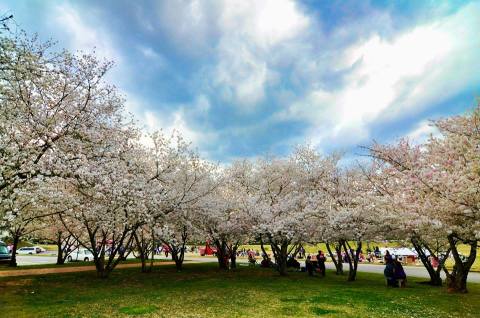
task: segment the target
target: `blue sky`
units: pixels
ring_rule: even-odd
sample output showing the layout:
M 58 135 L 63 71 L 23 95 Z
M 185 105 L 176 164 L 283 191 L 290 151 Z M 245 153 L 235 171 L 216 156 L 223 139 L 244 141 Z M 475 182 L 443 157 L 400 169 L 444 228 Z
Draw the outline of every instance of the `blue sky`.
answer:
M 254 157 L 266 154 L 286 155 L 297 144 L 308 143 L 327 153 L 334 150 L 346 151 L 349 155 L 359 152 L 358 145 L 368 145 L 372 140 L 384 142 L 405 136 L 420 140 L 432 132 L 427 119 L 462 113 L 475 106 L 475 97 L 480 95 L 480 1 L 328 1 L 249 0 L 227 1 L 4 1 L 0 0 L 0 13 L 14 14 L 16 23 L 29 32 L 37 32 L 43 40 L 51 38 L 58 42 L 58 47 L 72 50 L 95 51 L 101 57 L 114 60 L 116 65 L 107 78 L 118 87 L 127 99 L 127 107 L 147 132 L 161 128 L 168 132 L 175 128 L 191 141 L 204 157 L 218 162 L 228 162 L 240 157 Z

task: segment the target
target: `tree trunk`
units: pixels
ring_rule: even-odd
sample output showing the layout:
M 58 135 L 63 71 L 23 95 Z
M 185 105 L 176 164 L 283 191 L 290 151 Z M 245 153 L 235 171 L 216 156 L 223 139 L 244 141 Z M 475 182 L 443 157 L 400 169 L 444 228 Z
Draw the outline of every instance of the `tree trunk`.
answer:
M 424 266 L 427 270 L 429 274 L 430 278 L 430 284 L 434 286 L 440 286 L 442 285 L 442 281 L 441 277 L 440 272 L 439 270 L 435 270 L 425 253 L 422 245 L 426 245 L 424 242 L 423 244 L 416 238 L 411 238 L 411 242 L 421 261 Z M 441 267 L 441 265 L 438 266 Z
M 330 246 L 330 243 L 326 242 L 326 246 L 333 263 L 336 269 L 336 275 L 343 275 L 343 261 L 341 255 L 341 251 L 340 246 L 334 245 L 335 251 L 337 255 L 337 259 L 336 260 Z
M 287 265 L 286 258 L 283 258 L 283 257 L 279 259 L 278 264 L 278 270 L 280 275 L 282 276 L 286 276 L 287 274 Z
M 453 292 L 464 293 L 468 293 L 467 284 L 467 279 L 470 269 L 474 262 L 476 257 L 478 241 L 463 241 L 459 238 L 454 235 L 455 234 L 450 234 L 448 237 L 449 244 L 455 261 L 455 264 L 451 273 L 446 270 L 445 271 L 447 275 L 447 283 L 448 291 Z M 470 246 L 470 253 L 465 262 L 463 262 L 458 252 L 457 245 L 458 242 L 468 243 Z
M 108 278 L 110 271 L 105 270 L 107 269 L 103 269 L 101 270 L 97 270 L 97 277 L 100 278 L 104 279 Z
M 467 286 L 467 282 L 468 272 L 458 268 L 456 265 L 453 270 L 447 278 L 447 282 L 448 290 L 450 292 L 468 293 Z
M 271 247 L 274 254 L 275 260 L 277 264 L 277 269 L 280 275 L 282 276 L 286 276 L 287 274 L 287 268 L 288 246 L 288 242 L 282 242 L 280 246 L 279 246 L 275 244 L 271 243 Z
M 136 245 L 140 253 L 141 265 L 141 272 L 143 273 L 147 273 L 151 271 L 151 266 L 150 269 L 147 265 L 148 255 L 150 251 L 148 244 L 148 242 L 146 242 L 142 232 L 139 236 L 135 231 L 133 235 Z
M 353 250 L 348 242 L 348 241 L 343 240 L 342 243 L 346 256 L 349 266 L 348 281 L 355 281 L 356 279 L 356 272 L 357 274 L 359 255 L 362 247 L 362 243 L 361 241 L 357 241 L 357 247 L 355 251 Z M 348 245 L 348 250 L 347 248 Z
M 237 267 L 236 264 L 236 253 L 232 253 L 230 256 L 230 267 L 231 269 L 235 269 Z
M 269 257 L 267 251 L 265 249 L 263 241 L 261 235 L 260 237 L 260 243 L 261 249 L 263 254 L 262 257 Z
M 184 255 L 184 251 L 183 248 L 178 249 L 175 247 L 176 248 L 171 248 L 172 258 L 172 260 L 174 260 L 176 267 L 177 272 L 181 272 L 183 268 Z
M 140 252 L 141 266 L 141 272 L 144 273 L 150 272 L 149 271 L 147 265 L 148 256 L 146 254 L 144 249 L 142 248 L 140 248 Z
M 65 260 L 63 256 L 63 251 L 62 244 L 61 233 L 57 233 L 57 258 L 56 265 L 63 265 L 65 262 Z
M 228 255 L 226 243 L 224 241 L 216 240 L 215 239 L 215 244 L 217 248 L 217 252 L 216 254 L 220 270 L 228 270 L 229 268 L 228 263 L 229 259 L 229 255 Z
M 102 246 L 102 251 L 101 251 L 99 256 L 98 257 L 94 259 L 98 278 L 107 278 L 109 273 L 106 270 L 105 266 L 105 262 L 104 257 L 105 255 L 103 247 Z
M 9 263 L 9 267 L 17 267 L 16 254 L 20 237 L 17 233 L 14 233 L 13 236 L 13 244 L 11 258 Z
M 147 257 L 145 257 L 144 252 L 143 254 L 143 250 L 140 254 L 141 260 L 141 271 L 142 273 L 146 273 L 149 272 L 147 265 Z
M 183 260 L 177 259 L 176 258 L 175 263 L 177 272 L 181 272 L 183 268 Z
M 155 254 L 156 249 L 155 236 L 155 231 L 152 225 L 150 232 L 151 231 L 152 236 L 151 239 L 151 253 L 150 266 L 149 270 L 150 272 L 153 270 Z M 126 258 L 128 255 L 128 254 L 124 257 Z
M 236 260 L 237 256 L 237 251 L 239 244 L 239 242 L 235 242 L 237 243 L 232 243 L 229 247 L 227 244 L 227 249 L 229 254 L 230 260 L 230 268 L 233 269 L 237 268 Z

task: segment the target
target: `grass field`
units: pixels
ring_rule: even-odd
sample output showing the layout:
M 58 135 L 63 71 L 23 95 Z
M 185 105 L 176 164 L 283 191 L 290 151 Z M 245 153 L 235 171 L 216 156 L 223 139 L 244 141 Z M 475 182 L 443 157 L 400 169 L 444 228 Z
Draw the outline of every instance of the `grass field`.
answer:
M 328 271 L 326 278 L 309 277 L 304 273 L 291 273 L 286 277 L 279 277 L 277 273 L 267 269 L 242 267 L 235 271 L 218 273 L 214 264 L 186 264 L 184 272 L 176 273 L 173 266 L 163 266 L 148 274 L 141 274 L 138 269 L 123 269 L 114 271 L 111 277 L 105 280 L 97 279 L 94 272 L 90 272 L 0 279 L 0 316 L 5 317 L 213 317 L 401 317 L 477 317 L 480 310 L 480 284 L 469 284 L 470 293 L 465 295 L 447 294 L 446 289 L 418 284 L 416 279 L 410 279 L 406 289 L 386 289 L 382 275 L 359 273 L 357 282 L 347 283 L 344 276 L 339 277 Z

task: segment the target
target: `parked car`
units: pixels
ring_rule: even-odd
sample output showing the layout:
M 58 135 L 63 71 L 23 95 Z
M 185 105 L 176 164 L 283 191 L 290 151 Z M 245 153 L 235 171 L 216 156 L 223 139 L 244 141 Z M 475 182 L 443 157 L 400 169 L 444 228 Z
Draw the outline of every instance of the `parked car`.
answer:
M 6 244 L 4 242 L 0 241 L 0 263 L 7 263 L 10 261 L 11 257 L 8 249 Z
M 70 254 L 67 258 L 67 259 L 69 262 L 78 261 L 86 261 L 86 262 L 95 260 L 93 255 L 88 249 L 84 248 L 79 248 L 81 249 L 76 249 L 70 253 Z
M 38 247 L 21 247 L 23 248 L 19 248 L 16 252 L 16 254 L 31 255 L 39 253 L 41 253 L 41 249 Z
M 35 250 L 36 248 L 37 253 L 45 253 L 46 251 L 46 249 L 42 247 L 38 246 L 34 246 Z

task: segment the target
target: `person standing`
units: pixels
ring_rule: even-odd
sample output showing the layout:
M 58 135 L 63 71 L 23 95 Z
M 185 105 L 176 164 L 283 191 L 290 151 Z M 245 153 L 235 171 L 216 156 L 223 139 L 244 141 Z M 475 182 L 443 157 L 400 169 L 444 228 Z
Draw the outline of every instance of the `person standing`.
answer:
M 324 254 L 321 250 L 319 250 L 317 256 L 316 255 L 317 262 L 320 272 L 320 273 L 324 278 L 325 276 L 326 269 L 325 264 L 326 258 Z
M 301 258 L 301 259 L 305 257 L 305 248 L 304 250 L 303 246 L 300 246 L 299 253 L 299 258 Z

